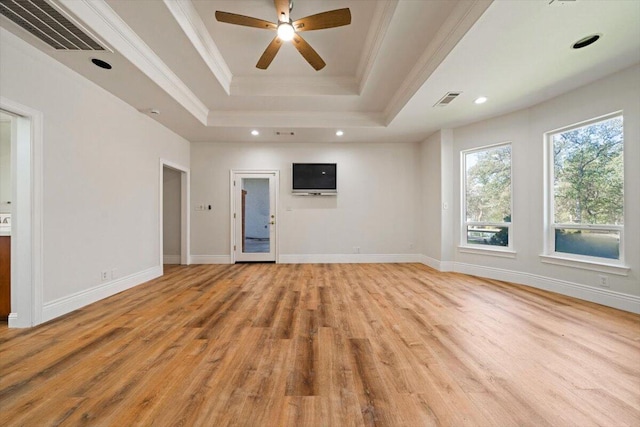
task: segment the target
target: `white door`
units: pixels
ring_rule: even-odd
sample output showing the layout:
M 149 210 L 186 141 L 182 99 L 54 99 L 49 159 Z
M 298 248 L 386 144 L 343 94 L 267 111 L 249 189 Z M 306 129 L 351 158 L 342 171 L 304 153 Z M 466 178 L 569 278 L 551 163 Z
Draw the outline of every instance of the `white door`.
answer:
M 278 172 L 243 172 L 233 172 L 234 213 L 233 218 L 233 228 L 234 232 L 233 247 L 235 261 L 275 262 L 277 245 L 276 236 L 276 208 L 278 181 Z

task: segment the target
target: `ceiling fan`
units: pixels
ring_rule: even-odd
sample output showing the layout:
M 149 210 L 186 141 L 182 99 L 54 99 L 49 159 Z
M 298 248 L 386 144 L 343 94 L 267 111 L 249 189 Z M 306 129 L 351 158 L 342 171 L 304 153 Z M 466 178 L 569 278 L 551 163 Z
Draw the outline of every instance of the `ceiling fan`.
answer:
M 267 47 L 255 67 L 261 69 L 267 69 L 282 45 L 283 41 L 292 41 L 294 46 L 313 68 L 317 71 L 323 68 L 326 64 L 320 56 L 298 33 L 304 31 L 317 30 L 342 26 L 351 24 L 351 14 L 349 8 L 333 10 L 305 17 L 294 21 L 290 20 L 290 12 L 293 7 L 293 0 L 273 0 L 278 16 L 278 24 L 252 17 L 220 11 L 215 12 L 216 19 L 220 22 L 277 31 L 277 34 Z

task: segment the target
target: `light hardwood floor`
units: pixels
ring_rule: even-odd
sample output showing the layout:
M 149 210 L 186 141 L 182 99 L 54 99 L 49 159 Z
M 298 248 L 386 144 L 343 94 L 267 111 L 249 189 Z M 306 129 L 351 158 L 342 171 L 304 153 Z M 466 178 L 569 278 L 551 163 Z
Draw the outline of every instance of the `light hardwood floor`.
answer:
M 165 276 L 29 330 L 0 330 L 0 426 L 88 425 L 93 426 L 227 426 L 433 426 L 640 426 L 640 316 L 520 286 L 458 274 L 438 272 L 418 264 L 304 265 L 243 264 L 165 268 Z

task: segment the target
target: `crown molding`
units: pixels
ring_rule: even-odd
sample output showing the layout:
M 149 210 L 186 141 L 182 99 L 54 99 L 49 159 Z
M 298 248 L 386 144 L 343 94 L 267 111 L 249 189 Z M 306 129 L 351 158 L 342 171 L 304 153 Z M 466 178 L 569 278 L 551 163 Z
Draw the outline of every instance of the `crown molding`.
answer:
M 228 95 L 237 96 L 304 96 L 327 95 L 358 95 L 360 83 L 352 77 L 329 77 L 319 76 L 313 77 L 293 78 L 257 76 L 234 76 L 228 66 L 217 47 L 197 10 L 191 0 L 163 0 L 172 15 L 203 60 L 207 65 Z M 395 4 L 398 0 L 394 0 L 390 2 Z M 380 28 L 377 24 L 373 28 Z
M 209 111 L 207 107 L 186 85 L 120 17 L 104 0 L 57 0 L 65 9 L 72 13 L 96 34 L 108 43 L 154 82 L 202 123 L 206 125 Z
M 234 96 L 305 96 L 342 95 L 358 95 L 358 85 L 354 78 L 346 76 L 289 77 L 254 76 L 241 76 L 233 78 L 231 85 L 231 94 Z
M 289 128 L 352 127 L 384 127 L 384 118 L 381 113 L 361 112 L 317 112 L 295 111 L 210 111 L 207 127 L 258 127 L 271 128 L 284 127 Z
M 164 0 L 164 3 L 196 50 L 200 55 L 227 94 L 231 95 L 231 84 L 233 76 L 228 66 L 200 16 L 191 0 Z
M 358 94 L 362 93 L 368 81 L 371 72 L 376 61 L 381 47 L 398 4 L 398 0 L 390 0 L 376 3 L 376 8 L 372 22 L 365 42 L 365 46 L 356 71 L 356 79 L 358 87 Z
M 458 2 L 453 11 L 444 22 L 434 38 L 423 53 L 387 106 L 384 110 L 385 124 L 389 125 L 445 58 L 491 4 L 494 0 L 475 0 Z

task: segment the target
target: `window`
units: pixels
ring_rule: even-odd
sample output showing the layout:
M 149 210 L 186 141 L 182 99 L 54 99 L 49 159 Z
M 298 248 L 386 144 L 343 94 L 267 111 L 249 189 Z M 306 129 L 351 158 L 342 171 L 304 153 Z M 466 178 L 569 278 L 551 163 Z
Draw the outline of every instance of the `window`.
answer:
M 464 152 L 462 153 L 463 173 L 463 217 L 462 246 L 491 247 L 504 250 L 512 247 L 511 230 L 512 225 L 511 214 L 511 144 L 502 144 Z
M 624 176 L 623 153 L 623 116 L 616 114 L 547 134 L 547 141 L 549 153 L 550 189 L 548 244 L 547 253 L 585 260 L 596 258 L 607 260 L 623 260 L 623 251 L 622 240 L 623 236 Z

